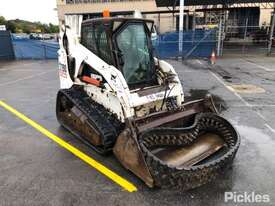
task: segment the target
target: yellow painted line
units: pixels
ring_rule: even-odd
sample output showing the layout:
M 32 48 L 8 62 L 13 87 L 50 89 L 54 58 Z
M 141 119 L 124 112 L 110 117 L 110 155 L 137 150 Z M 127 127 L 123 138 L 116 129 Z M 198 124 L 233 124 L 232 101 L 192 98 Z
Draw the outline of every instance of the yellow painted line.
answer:
M 134 192 L 138 189 L 131 183 L 106 167 L 92 158 L 82 152 L 73 146 L 63 140 L 46 129 L 23 114 L 19 112 L 9 105 L 2 101 L 0 101 L 0 106 L 1 106 L 18 117 L 19 118 L 46 136 L 58 144 L 62 147 L 69 151 L 82 160 L 103 174 L 119 185 L 126 190 L 130 192 Z

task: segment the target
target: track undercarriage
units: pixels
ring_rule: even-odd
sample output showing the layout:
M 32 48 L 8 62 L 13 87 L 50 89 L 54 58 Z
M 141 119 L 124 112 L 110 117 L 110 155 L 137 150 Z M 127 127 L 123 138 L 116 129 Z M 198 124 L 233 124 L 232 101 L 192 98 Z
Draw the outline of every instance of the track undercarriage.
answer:
M 124 125 L 118 121 L 112 114 L 107 111 L 100 105 L 91 100 L 91 99 L 84 91 L 79 88 L 72 88 L 58 91 L 57 100 L 57 104 L 56 108 L 57 118 L 60 124 L 77 136 L 89 146 L 96 150 L 99 154 L 106 154 L 112 151 L 112 149 L 120 132 Z
M 230 165 L 236 153 L 240 143 L 239 136 L 229 122 L 216 114 L 211 98 L 196 101 L 185 104 L 180 108 L 175 111 L 157 112 L 143 118 L 129 119 L 124 123 L 121 123 L 113 114 L 109 112 L 102 106 L 93 101 L 81 88 L 73 87 L 70 89 L 64 89 L 59 91 L 57 98 L 57 115 L 59 122 L 86 143 L 98 152 L 104 154 L 113 151 L 115 155 L 125 168 L 130 170 L 144 181 L 149 187 L 178 187 L 185 190 L 197 187 L 210 181 Z

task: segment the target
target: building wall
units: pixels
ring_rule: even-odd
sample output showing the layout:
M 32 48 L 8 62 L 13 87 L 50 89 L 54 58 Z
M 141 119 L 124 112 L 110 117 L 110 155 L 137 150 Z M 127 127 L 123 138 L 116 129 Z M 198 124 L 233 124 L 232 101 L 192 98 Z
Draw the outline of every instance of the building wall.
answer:
M 273 10 L 271 9 L 261 9 L 260 14 L 260 23 L 261 27 L 263 25 L 268 25 L 270 24 L 271 16 Z
M 152 11 L 167 10 L 167 8 L 157 8 L 155 1 L 156 0 L 140 0 L 132 1 L 134 0 L 129 1 L 125 0 L 124 2 L 115 2 L 93 3 L 70 4 L 68 4 L 64 3 L 67 1 L 63 0 L 57 0 L 57 5 L 59 22 L 61 23 L 65 18 L 64 14 L 70 14 L 75 13 L 73 14 L 82 13 L 98 13 L 103 11 L 107 9 L 111 12 L 117 12 L 130 11 L 135 12 L 133 11 L 138 10 L 142 12 L 148 11 Z M 171 14 L 162 14 L 161 17 L 160 23 L 161 27 L 158 27 L 159 31 L 162 32 L 171 31 L 172 27 L 172 22 L 173 22 Z M 158 15 L 156 14 L 150 14 L 145 17 L 154 20 L 156 25 L 159 26 Z
M 89 0 L 92 1 L 106 1 L 103 3 L 88 3 L 66 4 L 66 0 L 57 0 L 58 15 L 60 23 L 65 19 L 64 14 L 91 13 L 98 13 L 103 11 L 107 9 L 111 11 L 111 12 L 130 11 L 134 12 L 134 10 L 138 10 L 142 12 L 149 11 L 154 11 L 167 10 L 167 8 L 157 8 L 155 0 L 101 0 Z M 162 14 L 159 22 L 158 14 L 149 14 L 151 15 L 146 15 L 146 19 L 147 18 L 154 20 L 158 28 L 161 33 L 168 31 L 175 30 L 176 19 L 173 22 L 172 14 Z M 261 9 L 260 18 L 260 25 L 265 23 L 269 26 L 271 15 L 272 10 L 266 9 Z
M 125 2 L 119 1 L 121 2 L 115 2 L 95 3 L 91 3 L 71 4 L 65 4 L 65 0 L 57 0 L 58 16 L 60 20 L 64 20 L 64 14 L 69 13 L 97 13 L 107 9 L 111 11 L 111 12 L 128 11 L 140 10 L 141 11 L 153 11 L 157 10 L 157 8 L 154 0 L 125 1 Z

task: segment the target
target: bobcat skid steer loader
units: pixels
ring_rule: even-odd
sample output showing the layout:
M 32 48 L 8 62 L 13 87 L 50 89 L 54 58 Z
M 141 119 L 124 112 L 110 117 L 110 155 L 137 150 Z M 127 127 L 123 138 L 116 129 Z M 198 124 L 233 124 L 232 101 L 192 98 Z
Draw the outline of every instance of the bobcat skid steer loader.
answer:
M 69 26 L 63 26 L 60 34 L 59 71 L 61 86 L 57 96 L 57 103 L 56 108 L 57 118 L 62 125 L 98 152 L 102 154 L 113 152 L 122 165 L 140 178 L 150 187 L 177 187 L 185 190 L 197 187 L 210 181 L 231 165 L 239 146 L 240 142 L 238 134 L 229 122 L 218 115 L 211 96 L 190 102 L 184 103 L 184 94 L 178 75 L 170 64 L 153 56 L 153 50 L 150 37 L 153 26 L 153 21 L 136 18 L 116 18 L 100 18 L 83 21 L 81 28 L 81 38 L 77 37 L 71 30 Z

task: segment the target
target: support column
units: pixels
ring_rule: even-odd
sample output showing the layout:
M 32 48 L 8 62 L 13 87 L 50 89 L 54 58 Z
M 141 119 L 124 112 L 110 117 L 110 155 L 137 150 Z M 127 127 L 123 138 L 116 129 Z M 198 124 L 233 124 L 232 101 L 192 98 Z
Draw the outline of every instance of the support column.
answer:
M 189 30 L 189 10 L 185 16 L 185 26 L 186 30 Z
M 160 32 L 160 13 L 158 13 L 158 32 Z
M 179 46 L 178 44 L 179 50 L 179 54 L 182 54 L 183 47 L 182 43 L 183 45 L 183 33 L 184 17 L 184 0 L 180 0 L 180 9 L 179 24 Z
M 196 11 L 193 12 L 193 17 L 192 30 L 195 31 L 196 27 Z
M 172 19 L 172 31 L 176 31 L 177 30 L 175 24 L 175 13 L 173 8 Z

